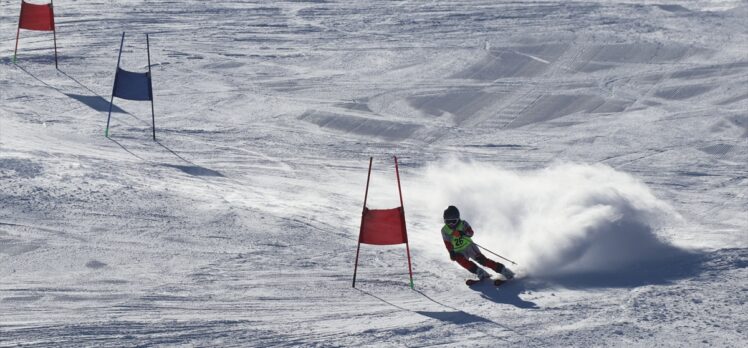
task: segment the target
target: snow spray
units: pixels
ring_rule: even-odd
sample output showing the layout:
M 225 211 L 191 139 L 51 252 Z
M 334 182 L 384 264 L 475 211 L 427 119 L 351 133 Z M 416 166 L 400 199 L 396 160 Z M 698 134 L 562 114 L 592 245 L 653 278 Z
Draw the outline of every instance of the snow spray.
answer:
M 661 257 L 672 248 L 658 238 L 655 232 L 677 214 L 666 204 L 657 198 L 644 183 L 630 175 L 601 164 L 576 164 L 562 163 L 538 170 L 518 171 L 506 170 L 495 164 L 465 162 L 452 159 L 422 168 L 415 178 L 406 178 L 403 191 L 410 209 L 411 239 L 414 247 L 428 243 L 428 248 L 446 256 L 439 232 L 442 212 L 448 205 L 455 205 L 460 209 L 462 218 L 470 222 L 476 232 L 475 241 L 513 259 L 521 266 L 520 270 L 535 276 L 573 274 L 579 272 L 614 272 L 641 261 L 651 261 Z

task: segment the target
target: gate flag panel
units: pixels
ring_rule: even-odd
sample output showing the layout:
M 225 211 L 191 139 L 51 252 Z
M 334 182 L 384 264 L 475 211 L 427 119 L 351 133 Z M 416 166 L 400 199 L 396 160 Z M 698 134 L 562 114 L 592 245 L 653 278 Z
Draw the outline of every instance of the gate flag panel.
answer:
M 404 225 L 404 215 L 401 207 L 383 210 L 376 210 L 364 209 L 363 216 L 362 226 L 360 234 L 360 242 L 364 244 L 381 245 L 389 245 L 407 243 L 407 237 Z
M 148 101 L 152 100 L 151 82 L 149 73 L 140 73 L 127 71 L 118 67 L 115 78 L 116 82 L 114 88 L 114 96 L 123 99 L 141 101 Z

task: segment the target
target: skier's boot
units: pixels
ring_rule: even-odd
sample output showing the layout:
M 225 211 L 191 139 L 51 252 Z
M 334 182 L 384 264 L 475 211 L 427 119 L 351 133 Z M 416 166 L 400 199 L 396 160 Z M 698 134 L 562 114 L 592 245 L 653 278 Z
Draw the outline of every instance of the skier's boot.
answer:
M 490 274 L 483 269 L 479 267 L 476 267 L 476 269 L 475 273 L 478 277 L 480 280 L 488 278 L 490 278 Z
M 510 269 L 505 266 L 504 266 L 502 270 L 499 273 L 504 276 L 507 280 L 513 279 L 515 274 Z

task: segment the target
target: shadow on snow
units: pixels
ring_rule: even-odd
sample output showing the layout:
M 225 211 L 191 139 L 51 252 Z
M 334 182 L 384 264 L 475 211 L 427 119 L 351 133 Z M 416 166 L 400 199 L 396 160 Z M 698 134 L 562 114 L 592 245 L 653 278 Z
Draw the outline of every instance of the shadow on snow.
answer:
M 203 167 L 192 162 L 180 155 L 159 141 L 154 142 L 188 165 L 184 165 L 161 163 L 162 166 L 177 169 L 187 174 L 194 176 L 225 177 L 224 175 L 218 171 Z M 108 139 L 133 156 L 144 162 L 152 162 L 136 154 L 121 143 L 110 137 Z
M 667 285 L 683 279 L 714 278 L 720 278 L 723 272 L 737 269 L 748 268 L 748 248 L 740 248 L 722 249 L 710 252 L 685 250 L 671 246 L 661 250 L 663 257 L 653 260 L 644 260 L 640 262 L 631 264 L 624 268 L 602 271 L 584 271 L 564 274 L 539 276 L 528 279 L 528 285 L 534 288 L 540 289 L 551 286 L 558 285 L 573 289 L 614 287 L 625 288 L 630 288 L 649 285 Z
M 498 287 L 489 282 L 484 282 L 471 286 L 470 288 L 481 293 L 482 297 L 493 302 L 512 305 L 519 308 L 528 309 L 537 309 L 539 308 L 537 304 L 533 302 L 524 300 L 519 296 L 527 291 L 525 282 L 520 279 L 516 279 L 505 283 Z

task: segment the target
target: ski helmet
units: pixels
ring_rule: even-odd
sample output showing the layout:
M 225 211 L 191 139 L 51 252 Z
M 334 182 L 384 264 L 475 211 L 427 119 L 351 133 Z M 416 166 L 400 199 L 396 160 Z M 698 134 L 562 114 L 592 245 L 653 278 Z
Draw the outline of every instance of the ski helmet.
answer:
M 443 218 L 447 223 L 447 220 L 459 220 L 460 218 L 460 214 L 458 208 L 454 206 L 450 205 L 443 213 Z

